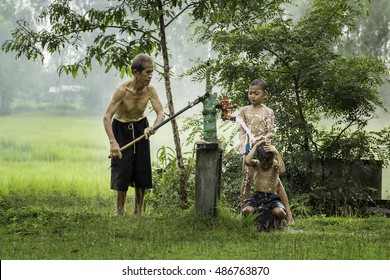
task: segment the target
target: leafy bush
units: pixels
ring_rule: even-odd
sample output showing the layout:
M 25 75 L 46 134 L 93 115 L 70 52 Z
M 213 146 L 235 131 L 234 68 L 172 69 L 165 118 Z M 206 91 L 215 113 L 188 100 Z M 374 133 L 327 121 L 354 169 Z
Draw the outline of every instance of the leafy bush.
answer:
M 281 141 L 274 145 L 290 148 L 284 150 L 283 155 L 287 167 L 286 188 L 289 196 L 299 198 L 304 194 L 305 199 L 313 214 L 344 215 L 357 214 L 367 207 L 375 205 L 376 200 L 380 199 L 380 195 L 377 191 L 380 186 L 378 175 L 381 168 L 388 165 L 390 156 L 388 152 L 390 140 L 389 128 L 385 128 L 380 132 L 367 132 L 361 129 L 344 131 L 342 135 L 339 129 L 334 127 L 329 131 L 317 129 L 312 140 L 314 144 L 312 149 L 304 152 L 297 146 Z
M 150 206 L 154 209 L 158 209 L 158 211 L 164 211 L 166 210 L 171 211 L 182 206 L 180 204 L 179 182 L 180 178 L 175 151 L 172 148 L 163 146 L 157 152 L 157 161 L 153 166 L 153 189 L 145 194 L 145 204 Z M 183 158 L 186 170 L 186 177 L 188 198 L 190 205 L 194 198 L 195 172 L 194 174 L 195 166 L 195 160 L 192 155 Z
M 225 200 L 230 207 L 235 210 L 240 210 L 240 192 L 242 184 L 243 176 L 243 165 L 242 156 L 239 156 L 234 149 L 230 149 L 224 153 L 222 161 L 222 178 L 221 199 Z

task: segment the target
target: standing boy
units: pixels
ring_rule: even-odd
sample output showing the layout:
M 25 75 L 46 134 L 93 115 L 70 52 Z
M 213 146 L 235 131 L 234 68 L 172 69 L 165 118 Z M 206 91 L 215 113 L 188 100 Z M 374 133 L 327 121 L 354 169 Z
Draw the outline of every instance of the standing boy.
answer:
M 247 155 L 255 141 L 263 140 L 270 142 L 275 132 L 275 123 L 274 125 L 275 118 L 273 110 L 263 104 L 264 100 L 268 97 L 267 84 L 264 80 L 258 79 L 252 81 L 249 87 L 248 94 L 248 98 L 251 104 L 242 108 L 239 114 L 239 118 L 241 126 L 239 137 L 240 137 L 240 142 L 239 151 Z M 241 203 L 250 196 L 251 188 L 251 183 L 253 175 L 253 168 L 250 166 L 244 166 L 244 175 L 241 193 Z
M 154 64 L 152 58 L 145 54 L 141 54 L 134 57 L 131 67 L 133 78 L 120 83 L 116 89 L 105 113 L 103 120 L 104 127 L 110 143 L 111 171 L 111 189 L 117 190 L 117 215 L 123 215 L 126 196 L 129 186 L 135 187 L 135 207 L 134 214 L 140 216 L 145 192 L 146 189 L 152 188 L 152 171 L 151 166 L 149 137 L 155 133 L 153 128 L 164 120 L 163 108 L 155 88 L 151 83 L 154 68 Z M 149 126 L 148 120 L 144 114 L 149 101 L 157 115 L 153 126 Z M 119 151 L 121 147 L 136 139 L 145 134 L 145 138 L 123 152 Z

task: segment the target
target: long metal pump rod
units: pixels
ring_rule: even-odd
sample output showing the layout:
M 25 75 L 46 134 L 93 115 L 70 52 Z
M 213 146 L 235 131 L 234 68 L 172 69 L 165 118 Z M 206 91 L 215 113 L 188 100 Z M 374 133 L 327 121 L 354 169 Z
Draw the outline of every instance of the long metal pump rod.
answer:
M 206 92 L 204 95 L 199 97 L 192 102 L 189 102 L 188 105 L 168 118 L 159 124 L 153 127 L 153 128 L 155 131 L 181 114 L 187 110 L 193 107 L 199 103 L 202 102 L 209 97 L 210 93 Z M 144 138 L 145 138 L 145 135 L 144 134 L 142 135 L 131 142 L 120 148 L 120 150 L 121 152 L 127 149 L 138 142 Z M 108 157 L 111 158 L 111 156 Z

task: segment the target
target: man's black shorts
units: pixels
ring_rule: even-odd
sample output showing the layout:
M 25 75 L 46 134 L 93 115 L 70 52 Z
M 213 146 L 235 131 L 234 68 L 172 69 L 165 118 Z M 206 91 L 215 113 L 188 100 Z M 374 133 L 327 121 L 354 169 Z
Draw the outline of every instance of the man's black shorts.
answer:
M 149 140 L 144 138 L 132 146 L 122 152 L 122 160 L 116 157 L 111 159 L 111 189 L 119 191 L 128 191 L 129 186 L 137 188 L 148 189 L 152 188 L 152 173 L 150 153 L 150 145 Z M 123 123 L 113 118 L 112 127 L 114 135 L 120 147 L 122 147 L 136 139 L 144 134 L 144 129 L 150 126 L 147 119 L 146 117 L 136 122 Z

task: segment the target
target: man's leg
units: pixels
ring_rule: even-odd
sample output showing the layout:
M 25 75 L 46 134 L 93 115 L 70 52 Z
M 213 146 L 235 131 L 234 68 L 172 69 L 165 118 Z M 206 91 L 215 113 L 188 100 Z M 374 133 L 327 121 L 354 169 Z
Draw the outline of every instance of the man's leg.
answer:
M 144 198 L 145 190 L 146 189 L 139 188 L 135 188 L 135 207 L 134 214 L 138 216 L 141 216 L 142 212 L 142 207 Z
M 117 191 L 117 214 L 118 216 L 122 216 L 124 213 L 124 206 L 126 198 L 127 191 Z

